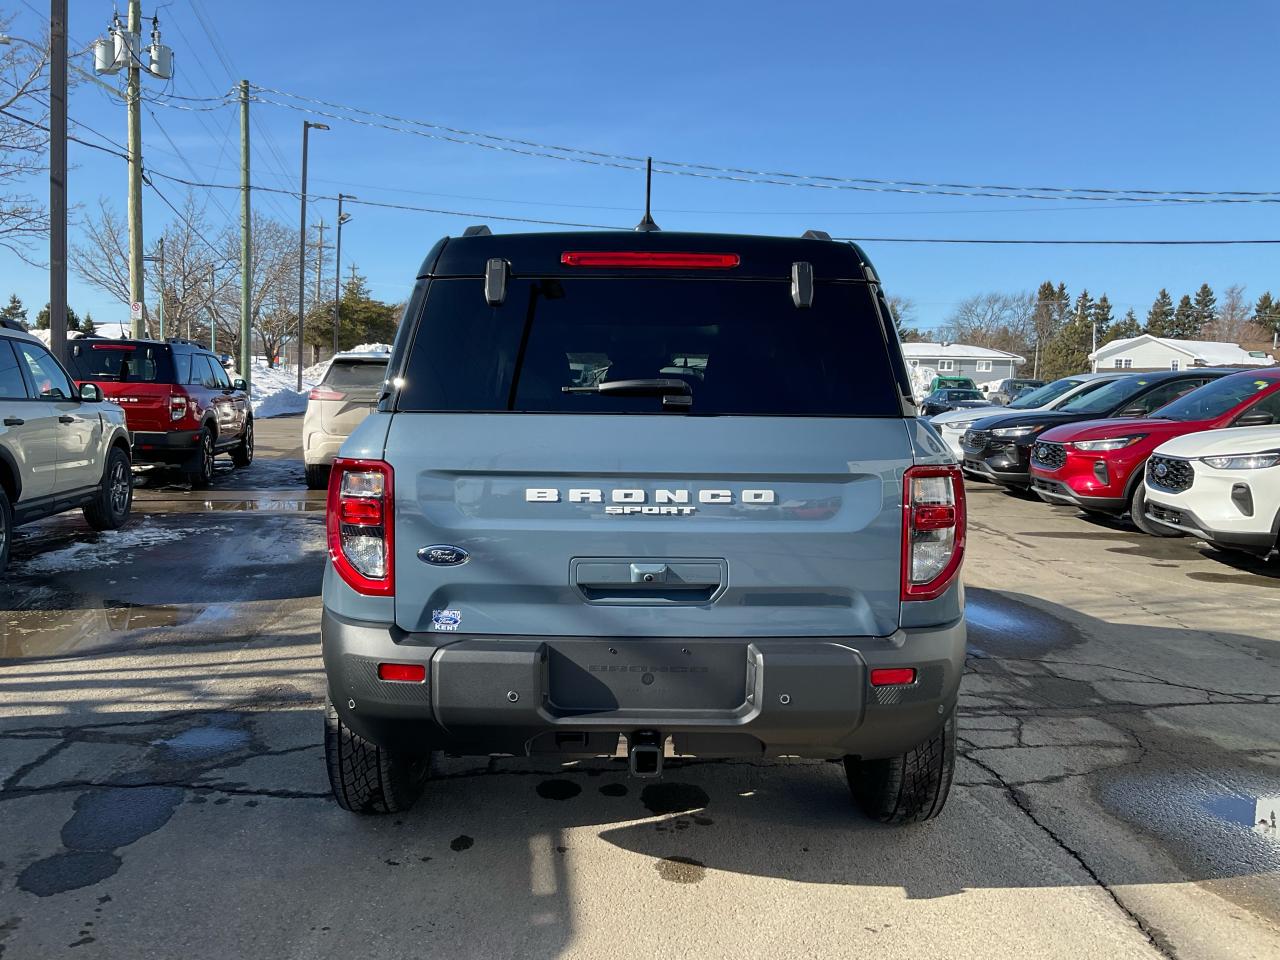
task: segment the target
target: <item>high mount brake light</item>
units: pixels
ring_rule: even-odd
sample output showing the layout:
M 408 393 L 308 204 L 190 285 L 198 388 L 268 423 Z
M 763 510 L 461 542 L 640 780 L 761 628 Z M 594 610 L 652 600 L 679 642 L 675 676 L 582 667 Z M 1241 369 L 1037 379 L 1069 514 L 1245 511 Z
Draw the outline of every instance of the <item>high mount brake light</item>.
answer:
M 308 400 L 331 401 L 340 401 L 346 399 L 346 394 L 342 392 L 323 386 L 316 386 L 308 393 Z
M 739 266 L 742 258 L 737 254 L 630 251 L 564 251 L 561 256 L 561 265 L 572 267 L 616 267 L 662 269 L 727 269 Z
M 936 599 L 956 580 L 963 561 L 966 532 L 965 492 L 962 476 L 957 466 L 919 466 L 910 468 L 904 473 L 903 500 L 903 553 L 901 583 L 901 600 L 907 601 Z
M 135 347 L 129 344 L 94 344 L 91 349 L 96 350 L 127 351 L 133 351 Z
M 326 520 L 328 551 L 336 572 L 342 580 L 358 593 L 377 596 L 388 596 L 394 594 L 393 473 L 391 466 L 384 461 L 340 458 L 333 461 L 327 498 Z

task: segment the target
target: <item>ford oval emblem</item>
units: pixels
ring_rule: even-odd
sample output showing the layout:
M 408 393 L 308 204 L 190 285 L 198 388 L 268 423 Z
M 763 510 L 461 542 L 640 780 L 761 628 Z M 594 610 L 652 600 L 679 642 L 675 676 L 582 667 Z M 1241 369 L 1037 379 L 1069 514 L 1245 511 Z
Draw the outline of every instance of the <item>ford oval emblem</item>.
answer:
M 1154 471 L 1155 475 L 1162 478 L 1166 476 L 1168 472 L 1168 466 L 1162 462 L 1156 465 Z
M 444 544 L 424 546 L 416 552 L 419 559 L 426 563 L 439 566 L 459 566 L 466 563 L 470 558 L 469 552 L 457 546 Z

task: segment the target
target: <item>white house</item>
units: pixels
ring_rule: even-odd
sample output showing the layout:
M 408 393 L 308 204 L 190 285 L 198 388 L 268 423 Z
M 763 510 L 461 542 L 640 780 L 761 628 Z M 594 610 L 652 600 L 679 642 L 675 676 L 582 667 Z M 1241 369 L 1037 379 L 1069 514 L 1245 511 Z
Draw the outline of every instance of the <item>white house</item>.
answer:
M 928 367 L 935 369 L 940 376 L 968 376 L 976 382 L 996 380 L 1016 376 L 1015 367 L 1025 363 L 1025 358 L 1009 352 L 963 344 L 947 343 L 902 343 L 903 354 L 911 368 Z
M 1137 371 L 1178 370 L 1201 366 L 1269 366 L 1275 363 L 1274 356 L 1261 351 L 1248 351 L 1236 344 L 1206 341 L 1179 340 L 1143 334 L 1137 337 L 1113 340 L 1089 355 L 1093 370 L 1131 369 Z

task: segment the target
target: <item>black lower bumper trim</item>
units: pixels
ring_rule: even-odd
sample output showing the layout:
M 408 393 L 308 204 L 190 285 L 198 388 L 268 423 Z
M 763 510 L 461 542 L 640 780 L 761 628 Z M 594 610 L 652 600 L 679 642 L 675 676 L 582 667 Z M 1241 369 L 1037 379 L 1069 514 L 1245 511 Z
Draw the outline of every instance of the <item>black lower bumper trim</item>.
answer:
M 642 728 L 673 739 L 677 749 L 701 756 L 897 756 L 929 736 L 956 702 L 966 639 L 963 620 L 937 628 L 901 631 L 889 638 L 592 638 L 492 637 L 401 633 L 390 627 L 345 620 L 326 610 L 322 622 L 322 645 L 331 698 L 346 723 L 369 740 L 400 750 L 442 749 L 459 754 L 592 753 Z M 426 665 L 427 681 L 421 685 L 379 681 L 376 665 L 385 659 Z M 912 666 L 918 671 L 915 684 L 873 689 L 868 680 L 871 667 Z

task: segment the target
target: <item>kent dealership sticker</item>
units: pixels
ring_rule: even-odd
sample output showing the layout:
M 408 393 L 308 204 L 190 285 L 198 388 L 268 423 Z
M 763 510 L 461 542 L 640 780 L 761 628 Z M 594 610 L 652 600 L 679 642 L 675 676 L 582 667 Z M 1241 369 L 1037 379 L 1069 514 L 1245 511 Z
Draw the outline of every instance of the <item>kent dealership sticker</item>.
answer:
M 461 614 L 460 610 L 441 609 L 433 611 L 432 621 L 433 629 L 439 631 L 457 631 L 461 622 Z

